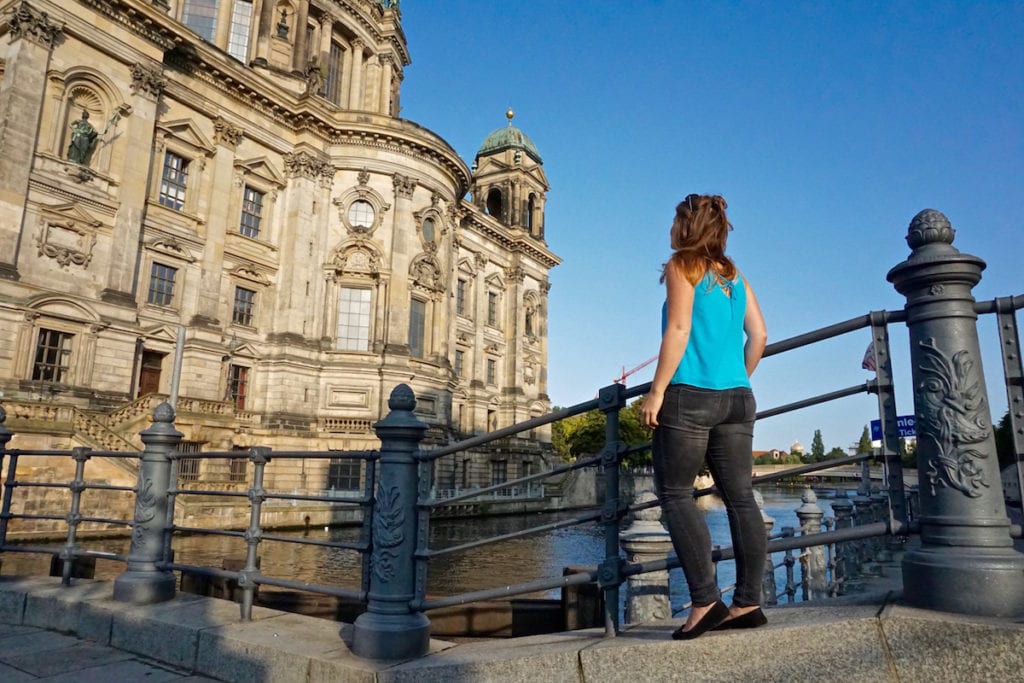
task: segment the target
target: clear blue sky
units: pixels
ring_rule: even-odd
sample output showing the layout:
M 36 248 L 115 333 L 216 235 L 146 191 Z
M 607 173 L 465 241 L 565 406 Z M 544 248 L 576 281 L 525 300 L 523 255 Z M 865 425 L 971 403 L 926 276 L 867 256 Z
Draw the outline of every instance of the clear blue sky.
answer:
M 728 249 L 757 292 L 774 341 L 875 310 L 903 308 L 903 300 L 884 276 L 910 253 L 904 239 L 909 220 L 924 207 L 944 211 L 958 231 L 954 246 L 987 260 L 988 268 L 974 294 L 980 300 L 1024 292 L 1024 2 L 686 2 L 405 0 L 401 8 L 412 59 L 403 84 L 402 115 L 444 136 L 469 164 L 485 135 L 504 124 L 504 109 L 515 108 L 515 123 L 537 143 L 551 184 L 545 223 L 549 245 L 565 262 L 553 271 L 549 307 L 549 395 L 558 406 L 586 400 L 620 373 L 657 353 L 663 288 L 658 284 L 659 265 L 669 256 L 668 231 L 675 204 L 689 192 L 716 192 L 726 197 L 734 227 Z M 859 367 L 869 336 L 865 330 L 815 348 L 765 360 L 753 380 L 762 409 L 863 382 L 872 375 Z M 866 395 L 757 423 L 754 448 L 788 447 L 796 438 L 808 447 L 815 429 L 822 429 L 826 448 L 849 445 L 878 411 L 875 397 Z M 983 319 L 983 358 L 996 420 L 1006 407 L 993 320 Z M 899 414 L 913 413 L 906 330 L 900 325 L 891 330 Z M 651 379 L 653 365 L 630 379 L 633 384 Z

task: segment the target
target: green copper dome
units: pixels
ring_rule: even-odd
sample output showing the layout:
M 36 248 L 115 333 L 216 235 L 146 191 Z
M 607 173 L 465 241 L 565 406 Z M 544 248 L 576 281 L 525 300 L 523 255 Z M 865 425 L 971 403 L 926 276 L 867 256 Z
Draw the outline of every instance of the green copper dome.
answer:
M 491 154 L 509 149 L 515 149 L 522 150 L 538 163 L 543 163 L 537 147 L 529 137 L 519 129 L 511 125 L 512 113 L 511 109 L 506 114 L 510 123 L 505 127 L 495 130 L 486 137 L 477 153 L 477 157 Z

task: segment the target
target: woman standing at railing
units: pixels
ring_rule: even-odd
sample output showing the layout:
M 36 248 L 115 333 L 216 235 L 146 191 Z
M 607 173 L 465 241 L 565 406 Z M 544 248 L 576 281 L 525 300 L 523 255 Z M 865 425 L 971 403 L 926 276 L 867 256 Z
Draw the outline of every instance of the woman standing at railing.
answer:
M 767 623 L 760 606 L 761 581 L 766 551 L 766 534 L 752 491 L 752 442 L 756 403 L 748 379 L 760 360 L 767 340 L 764 320 L 752 290 L 724 250 L 731 226 L 726 215 L 726 202 L 721 196 L 690 194 L 678 205 L 670 234 L 673 255 L 664 266 L 662 278 L 667 291 L 662 318 L 663 334 L 655 376 L 642 408 L 643 423 L 655 429 L 653 443 L 655 479 L 668 529 L 687 581 L 693 605 L 685 624 L 673 633 L 673 639 L 692 639 L 714 628 L 751 628 Z M 693 482 L 705 459 L 727 510 L 735 555 L 737 579 L 731 608 L 722 603 L 713 565 L 709 530 L 693 496 Z

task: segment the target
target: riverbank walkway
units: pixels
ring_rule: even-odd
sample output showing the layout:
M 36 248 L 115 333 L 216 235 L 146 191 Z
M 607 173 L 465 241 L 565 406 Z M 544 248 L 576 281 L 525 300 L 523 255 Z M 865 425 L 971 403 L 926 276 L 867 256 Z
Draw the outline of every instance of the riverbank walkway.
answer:
M 112 583 L 78 579 L 72 587 L 61 587 L 57 578 L 0 577 L 0 681 L 98 682 L 221 681 L 284 683 L 358 682 L 562 682 L 566 683 L 668 681 L 1000 681 L 1019 680 L 1024 667 L 1024 615 L 1006 619 L 965 616 L 910 608 L 901 604 L 899 559 L 882 566 L 882 576 L 867 580 L 863 594 L 768 609 L 769 625 L 756 630 L 713 632 L 693 641 L 675 642 L 669 637 L 681 619 L 625 626 L 618 638 L 606 639 L 600 629 L 509 639 L 456 643 L 432 641 L 430 654 L 410 662 L 376 662 L 359 659 L 350 653 L 351 625 L 256 607 L 251 622 L 240 622 L 236 603 L 186 594 L 160 604 L 136 608 L 112 600 Z

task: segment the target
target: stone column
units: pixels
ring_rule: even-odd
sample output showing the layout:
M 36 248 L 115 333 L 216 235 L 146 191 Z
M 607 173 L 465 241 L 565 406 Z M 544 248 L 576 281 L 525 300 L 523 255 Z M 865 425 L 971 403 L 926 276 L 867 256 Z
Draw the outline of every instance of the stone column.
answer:
M 238 216 L 228 215 L 233 203 L 228 195 L 239 190 L 232 185 L 234 151 L 242 136 L 242 130 L 221 119 L 214 120 L 216 152 L 211 164 L 209 186 L 218 197 L 210 203 L 210 207 L 202 259 L 201 278 L 197 311 L 191 324 L 216 325 L 220 324 L 224 245 L 227 232 L 233 228 L 238 229 Z
M 125 165 L 121 172 L 120 204 L 115 219 L 112 241 L 118 248 L 112 249 L 106 287 L 101 294 L 103 301 L 134 307 L 134 278 L 139 254 L 136 248 L 124 248 L 124 245 L 138 245 L 145 218 L 150 178 L 146 172 L 138 172 L 138 150 L 152 150 L 158 103 L 166 81 L 160 68 L 152 65 L 137 64 L 132 67 L 132 99 L 131 114 L 127 122 L 124 145 L 130 153 L 123 155 Z
M 762 582 L 762 595 L 761 602 L 765 605 L 778 605 L 774 561 L 771 552 L 766 553 L 764 572 Z M 770 540 L 775 522 L 774 518 L 767 514 L 764 509 L 763 495 L 758 489 L 754 489 L 754 497 L 762 518 L 765 529 L 766 537 Z
M 258 66 L 265 67 L 269 65 L 269 59 L 271 51 L 271 36 L 274 29 L 274 14 L 275 4 L 270 0 L 264 0 L 261 10 L 258 25 L 255 57 L 252 63 Z
M 212 42 L 219 48 L 226 51 L 229 40 L 234 2 L 232 1 L 221 0 L 218 8 L 215 27 L 215 31 Z
M 326 198 L 317 196 L 329 189 L 334 170 L 329 162 L 302 150 L 284 156 L 285 172 L 289 179 L 287 187 L 282 194 L 281 207 L 285 212 L 283 224 L 286 228 L 281 243 L 281 261 L 284 265 L 279 274 L 276 302 L 277 310 L 272 319 L 272 330 L 275 335 L 287 335 L 295 340 L 317 333 L 316 319 L 322 312 L 312 313 L 308 310 L 305 283 L 320 275 L 316 246 L 320 239 L 320 218 L 312 214 L 315 200 L 321 207 L 328 206 Z
M 906 240 L 912 251 L 908 259 L 892 269 L 886 277 L 905 298 L 910 341 L 920 484 L 921 547 L 907 552 L 902 561 L 904 597 L 912 606 L 952 612 L 1004 617 L 1024 613 L 1024 555 L 1014 549 L 1003 497 L 991 416 L 980 355 L 972 289 L 980 280 L 985 264 L 980 258 L 959 252 L 952 244 L 955 232 L 947 218 L 937 210 L 925 209 L 912 219 Z
M 354 39 L 351 43 L 352 48 L 349 99 L 349 109 L 359 110 L 363 109 L 362 92 L 363 52 L 366 43 L 359 39 Z
M 10 15 L 5 73 L 0 82 L 0 195 L 0 278 L 18 280 L 17 265 L 29 183 L 39 131 L 39 125 L 46 89 L 46 77 L 53 48 L 63 39 L 62 25 L 53 21 L 47 13 L 38 10 L 27 2 L 21 2 Z
M 307 30 L 309 5 L 308 0 L 299 2 L 297 12 L 295 16 L 293 29 L 295 33 L 293 44 L 293 70 L 305 74 L 307 66 L 309 46 L 307 40 Z
M 390 103 L 392 91 L 391 80 L 392 82 L 393 56 L 382 53 L 379 57 L 381 69 L 378 110 L 381 114 L 386 116 L 391 115 L 390 108 Z
M 804 583 L 803 593 L 804 600 L 813 600 L 827 597 L 827 570 L 824 546 L 804 547 L 801 559 Z M 809 486 L 803 493 L 801 498 L 803 504 L 796 510 L 796 514 L 801 524 L 801 531 L 802 535 L 821 533 L 822 521 L 824 513 L 821 507 L 817 505 L 817 496 Z
M 639 623 L 672 618 L 668 570 L 663 570 L 630 576 L 627 583 L 625 623 Z M 672 550 L 671 538 L 660 522 L 661 507 L 653 507 L 636 512 L 631 526 L 622 532 L 620 544 L 627 554 L 628 561 L 632 564 L 664 559 Z M 647 503 L 658 499 L 652 491 L 643 491 L 635 499 L 636 504 Z
M 503 311 L 500 318 L 503 322 L 506 347 L 503 360 L 504 364 L 504 383 L 503 390 L 509 390 L 507 394 L 503 392 L 508 401 L 508 423 L 513 424 L 521 420 L 518 410 L 522 404 L 523 386 L 522 367 L 520 361 L 520 342 L 522 331 L 519 324 L 521 295 L 525 274 L 516 257 L 512 265 L 505 269 L 505 289 L 502 302 Z M 528 411 L 524 411 L 523 417 L 528 416 Z
M 411 211 L 411 201 L 416 185 L 415 179 L 396 173 L 393 178 L 395 205 L 392 227 L 392 247 L 391 260 L 389 269 L 392 275 L 389 291 L 388 318 L 385 352 L 408 355 L 410 281 L 409 272 L 412 255 L 412 240 L 415 233 Z

